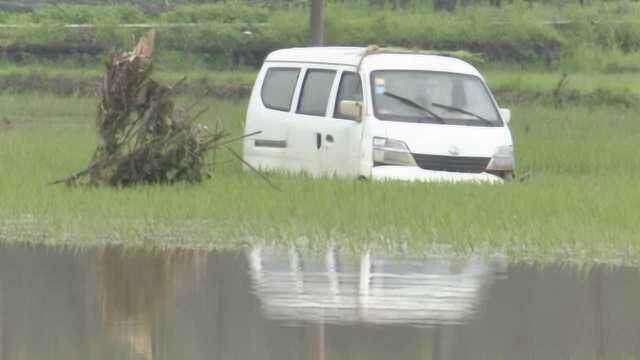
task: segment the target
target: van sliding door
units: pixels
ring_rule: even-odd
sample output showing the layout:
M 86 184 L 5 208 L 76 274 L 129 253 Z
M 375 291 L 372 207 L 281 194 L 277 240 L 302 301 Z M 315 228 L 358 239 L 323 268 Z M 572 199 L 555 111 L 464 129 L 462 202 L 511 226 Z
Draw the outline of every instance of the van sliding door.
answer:
M 256 83 L 248 108 L 245 132 L 249 133 L 260 130 L 260 134 L 244 139 L 244 159 L 254 167 L 265 169 L 282 170 L 295 172 L 300 170 L 300 165 L 290 158 L 289 130 L 292 126 L 295 116 L 292 112 L 295 95 L 302 69 L 298 67 L 292 67 L 288 64 L 276 65 L 267 68 L 263 68 L 257 79 L 263 83 Z

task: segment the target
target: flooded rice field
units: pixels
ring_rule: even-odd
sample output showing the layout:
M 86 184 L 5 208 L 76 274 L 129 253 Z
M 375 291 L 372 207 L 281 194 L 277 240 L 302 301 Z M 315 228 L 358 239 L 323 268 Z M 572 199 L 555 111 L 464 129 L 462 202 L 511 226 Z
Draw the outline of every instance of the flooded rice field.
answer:
M 458 259 L 390 257 L 372 252 L 350 257 L 332 248 L 320 253 L 291 249 L 258 248 L 219 252 L 145 252 L 114 247 L 80 251 L 3 244 L 0 248 L 0 358 L 4 360 L 35 359 L 389 359 L 585 359 L 634 358 L 640 355 L 640 271 L 634 268 L 599 266 L 584 268 L 561 265 L 510 264 L 501 259 Z

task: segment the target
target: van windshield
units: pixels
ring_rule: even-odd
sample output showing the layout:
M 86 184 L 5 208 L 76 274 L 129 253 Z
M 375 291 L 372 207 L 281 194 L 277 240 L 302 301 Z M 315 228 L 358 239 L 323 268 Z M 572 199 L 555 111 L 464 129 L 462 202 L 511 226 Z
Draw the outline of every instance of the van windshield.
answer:
M 373 93 L 373 104 L 376 117 L 381 120 L 405 122 L 450 124 L 455 125 L 482 126 L 503 126 L 497 110 L 484 83 L 477 77 L 469 75 L 439 72 L 395 70 L 375 71 L 371 73 L 371 85 Z

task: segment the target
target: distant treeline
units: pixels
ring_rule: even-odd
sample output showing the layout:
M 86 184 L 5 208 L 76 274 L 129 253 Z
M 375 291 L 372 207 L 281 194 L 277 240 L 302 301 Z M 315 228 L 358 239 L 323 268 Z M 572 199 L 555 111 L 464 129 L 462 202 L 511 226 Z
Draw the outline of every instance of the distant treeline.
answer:
M 507 1 L 501 9 L 485 5 L 472 4 L 458 9 L 454 12 L 437 12 L 427 8 L 392 9 L 386 6 L 374 8 L 353 1 L 327 4 L 326 37 L 328 45 L 376 45 L 443 50 L 466 50 L 482 54 L 487 61 L 494 61 L 551 66 L 560 62 L 597 63 L 610 70 L 635 70 L 639 68 L 640 38 L 640 3 L 625 1 L 596 2 L 589 6 L 545 4 L 530 4 L 521 0 Z M 171 8 L 150 15 L 137 5 L 94 6 L 90 5 L 52 5 L 37 7 L 31 12 L 0 11 L 0 57 L 14 61 L 29 61 L 42 58 L 50 60 L 71 59 L 94 62 L 109 48 L 131 48 L 132 35 L 139 35 L 150 27 L 157 27 L 159 56 L 173 62 L 198 62 L 221 65 L 241 64 L 258 65 L 268 52 L 277 48 L 308 45 L 308 10 L 305 4 L 275 8 L 245 1 L 221 2 L 199 5 L 175 5 L 170 0 Z M 71 23 L 91 26 L 70 27 Z M 123 24 L 147 24 L 132 27 Z

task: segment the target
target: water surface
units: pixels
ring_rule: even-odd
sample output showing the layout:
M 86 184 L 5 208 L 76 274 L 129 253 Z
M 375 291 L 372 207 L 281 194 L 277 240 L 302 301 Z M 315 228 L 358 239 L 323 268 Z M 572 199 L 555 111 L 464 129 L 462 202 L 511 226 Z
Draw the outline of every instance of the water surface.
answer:
M 372 252 L 350 257 L 335 249 L 312 253 L 295 249 L 256 248 L 243 251 L 151 253 L 114 247 L 84 251 L 5 245 L 0 246 L 0 358 L 4 360 L 25 359 L 364 359 L 573 359 L 637 358 L 640 354 L 640 271 L 634 268 L 597 266 L 586 269 L 559 265 L 538 266 L 509 264 L 502 260 L 390 257 Z

